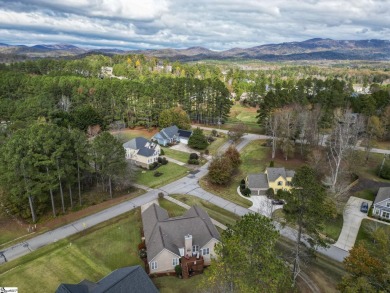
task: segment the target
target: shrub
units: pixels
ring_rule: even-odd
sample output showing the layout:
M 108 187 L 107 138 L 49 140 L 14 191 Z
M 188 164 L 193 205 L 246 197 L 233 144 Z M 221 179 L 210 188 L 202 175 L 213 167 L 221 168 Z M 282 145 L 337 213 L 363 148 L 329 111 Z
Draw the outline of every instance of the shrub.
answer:
M 210 143 L 214 142 L 215 140 L 215 138 L 214 137 L 210 135 L 210 136 L 207 137 L 207 141 Z
M 268 188 L 270 189 L 267 189 L 266 193 L 267 197 L 272 198 L 273 198 L 275 194 L 274 193 L 274 189 L 272 188 Z
M 138 250 L 146 249 L 145 241 L 142 241 L 142 242 L 138 244 Z
M 188 162 L 188 164 L 199 165 L 199 160 L 195 159 L 189 159 Z
M 269 166 L 270 167 L 274 167 L 274 162 L 275 161 L 271 160 Z
M 153 162 L 149 167 L 150 170 L 153 170 L 157 168 L 159 164 L 158 162 Z
M 209 155 L 209 150 L 207 148 L 204 152 L 205 155 Z
M 181 276 L 182 274 L 182 268 L 180 264 L 175 266 L 175 271 L 177 276 Z
M 139 250 L 139 256 L 142 260 L 143 259 L 147 257 L 147 253 L 146 249 L 143 249 Z
M 384 179 L 390 179 L 390 164 L 386 163 L 388 164 L 384 164 L 381 171 L 379 172 L 379 176 Z M 380 166 L 379 169 L 380 171 Z
M 162 157 L 158 157 L 158 163 L 162 164 L 160 163 L 162 163 L 162 159 L 164 159 Z
M 251 193 L 251 190 L 249 188 L 245 188 L 242 192 L 243 195 L 247 197 L 250 197 Z
M 243 191 L 246 187 L 246 183 L 245 179 L 242 179 L 240 183 L 240 190 Z
M 233 167 L 234 168 L 238 168 L 238 167 L 241 163 L 242 162 L 240 158 L 240 154 L 237 149 L 233 146 L 229 146 L 229 148 L 225 151 L 224 156 L 225 157 L 229 160 L 230 160 Z
M 196 153 L 191 153 L 189 157 L 190 161 L 192 159 L 198 160 L 199 158 L 198 154 Z
M 158 195 L 159 198 L 162 199 L 164 198 L 164 193 L 163 192 L 159 192 Z
M 211 131 L 211 135 L 214 137 L 218 137 L 218 131 L 214 129 Z
M 160 152 L 161 157 L 163 155 L 165 155 L 165 153 L 163 149 L 161 147 Z
M 158 171 L 155 171 L 154 173 L 154 177 L 159 177 L 164 174 Z
M 164 157 L 162 157 L 162 161 L 161 164 L 164 165 L 168 164 L 168 160 Z
M 233 171 L 233 168 L 230 160 L 227 159 L 223 156 L 216 156 L 218 157 L 214 157 L 210 164 L 209 169 L 208 177 L 210 181 L 210 182 L 221 185 L 226 184 L 229 182 Z

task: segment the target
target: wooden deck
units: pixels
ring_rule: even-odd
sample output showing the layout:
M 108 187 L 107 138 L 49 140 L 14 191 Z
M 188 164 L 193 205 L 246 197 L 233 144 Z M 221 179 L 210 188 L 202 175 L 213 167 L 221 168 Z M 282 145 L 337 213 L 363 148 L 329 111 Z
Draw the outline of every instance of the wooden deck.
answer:
M 203 273 L 204 263 L 204 261 L 203 256 L 199 256 L 198 260 L 195 255 L 194 256 L 189 258 L 182 257 L 181 259 L 182 275 L 184 279 L 186 279 L 194 275 Z

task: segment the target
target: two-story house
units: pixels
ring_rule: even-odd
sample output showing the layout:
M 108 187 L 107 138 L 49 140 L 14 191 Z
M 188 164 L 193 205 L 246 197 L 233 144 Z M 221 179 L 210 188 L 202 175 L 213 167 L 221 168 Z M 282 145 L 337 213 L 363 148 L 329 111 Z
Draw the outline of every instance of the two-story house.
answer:
M 169 127 L 161 129 L 161 131 L 157 133 L 153 136 L 151 140 L 156 142 L 161 145 L 166 146 L 169 144 L 173 144 L 178 143 L 188 144 L 189 137 L 193 134 L 191 130 L 183 130 L 178 128 L 178 127 L 174 125 Z
M 175 266 L 181 264 L 183 271 L 183 277 L 188 276 L 191 270 L 196 269 L 203 271 L 203 267 L 211 263 L 211 258 L 215 257 L 214 247 L 220 240 L 220 234 L 212 223 L 210 218 L 204 210 L 197 206 L 193 206 L 182 216 L 173 218 L 169 218 L 167 211 L 154 203 L 142 213 L 142 218 L 145 241 L 147 252 L 147 259 L 149 266 L 150 273 L 174 272 Z
M 265 195 L 267 190 L 271 187 L 275 193 L 279 190 L 291 190 L 291 183 L 293 176 L 294 178 L 295 171 L 284 169 L 286 168 L 276 168 L 270 167 L 265 169 L 265 173 L 253 174 L 248 174 L 246 181 L 246 187 L 250 189 L 252 195 Z
M 160 146 L 156 143 L 150 141 L 142 137 L 137 137 L 123 144 L 123 146 L 126 152 L 126 159 L 132 160 L 135 164 L 144 168 L 149 168 L 150 164 L 157 162 L 159 156 L 161 151 Z
M 373 208 L 373 212 L 372 214 L 377 217 L 389 220 L 390 218 L 390 187 L 380 187 L 378 191 L 377 195 L 374 202 Z

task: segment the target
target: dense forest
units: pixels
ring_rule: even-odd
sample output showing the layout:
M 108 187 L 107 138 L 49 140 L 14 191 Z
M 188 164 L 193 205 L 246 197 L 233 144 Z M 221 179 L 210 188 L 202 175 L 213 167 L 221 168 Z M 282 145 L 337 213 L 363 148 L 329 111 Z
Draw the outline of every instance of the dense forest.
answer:
M 103 132 L 94 139 L 88 138 L 86 134 L 89 127 L 97 125 L 103 130 L 108 130 L 118 124 L 131 128 L 136 126 L 159 127 L 160 116 L 166 109 L 181 108 L 193 122 L 213 125 L 227 120 L 234 99 L 248 106 L 257 107 L 259 123 L 265 133 L 281 139 L 278 143 L 287 159 L 297 141 L 306 141 L 318 146 L 318 134 L 322 129 L 334 129 L 334 118 L 340 113 L 352 112 L 363 114 L 366 127 L 361 133 L 369 134 L 370 139 L 374 137 L 388 138 L 390 131 L 390 92 L 384 81 L 389 78 L 388 72 L 365 69 L 361 71 L 354 69 L 349 74 L 341 72 L 339 68 L 331 69 L 303 66 L 271 66 L 267 69 L 258 70 L 198 63 L 194 64 L 171 63 L 139 55 L 118 55 L 110 57 L 101 55 L 93 55 L 73 60 L 45 59 L 0 65 L 0 161 L 0 186 L 2 201 L 8 211 L 36 221 L 39 216 L 50 208 L 56 217 L 58 205 L 63 213 L 69 207 L 83 204 L 82 192 L 96 185 L 111 196 L 114 189 L 125 185 L 128 169 L 120 142 L 107 132 Z M 366 93 L 356 94 L 352 85 L 357 81 L 369 89 Z M 105 74 L 103 67 L 112 67 L 112 74 Z M 240 99 L 243 92 L 247 94 L 245 99 Z

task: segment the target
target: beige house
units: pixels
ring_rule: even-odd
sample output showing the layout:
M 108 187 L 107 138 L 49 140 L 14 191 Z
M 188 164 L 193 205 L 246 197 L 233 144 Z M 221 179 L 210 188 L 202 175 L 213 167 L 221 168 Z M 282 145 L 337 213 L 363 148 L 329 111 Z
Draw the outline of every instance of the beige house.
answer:
M 150 273 L 174 272 L 175 266 L 181 264 L 184 277 L 190 275 L 192 270 L 203 271 L 203 267 L 209 265 L 213 257 L 215 257 L 214 247 L 220 240 L 220 236 L 207 213 L 198 206 L 192 206 L 182 217 L 169 218 L 167 211 L 154 203 L 142 213 L 142 219 L 144 232 L 144 236 L 147 250 L 147 259 L 149 266 Z
M 293 176 L 294 178 L 295 171 L 284 169 L 286 168 L 274 168 L 268 167 L 264 173 L 256 174 L 248 174 L 246 181 L 246 187 L 251 190 L 251 195 L 265 195 L 267 190 L 271 187 L 275 193 L 279 190 L 291 190 L 291 183 Z
M 161 150 L 159 145 L 148 140 L 142 137 L 137 137 L 123 144 L 123 146 L 126 152 L 126 159 L 132 160 L 135 164 L 144 168 L 149 168 L 150 164 L 157 162 L 158 158 L 160 154 Z

